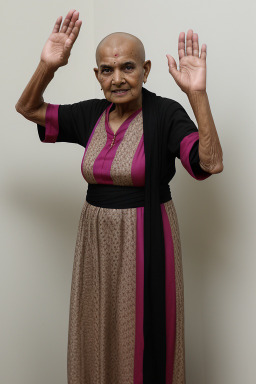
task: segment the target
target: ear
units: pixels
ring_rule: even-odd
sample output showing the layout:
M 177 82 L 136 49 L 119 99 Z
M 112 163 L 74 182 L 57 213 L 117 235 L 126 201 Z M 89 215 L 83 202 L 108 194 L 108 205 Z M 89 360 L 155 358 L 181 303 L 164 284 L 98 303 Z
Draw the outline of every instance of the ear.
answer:
M 98 68 L 93 68 L 96 78 L 99 82 L 100 82 L 98 78 L 98 72 L 99 72 Z
M 152 61 L 148 60 L 146 61 L 145 61 L 143 65 L 144 71 L 144 75 L 143 79 L 146 83 L 146 81 L 151 69 L 151 62 Z

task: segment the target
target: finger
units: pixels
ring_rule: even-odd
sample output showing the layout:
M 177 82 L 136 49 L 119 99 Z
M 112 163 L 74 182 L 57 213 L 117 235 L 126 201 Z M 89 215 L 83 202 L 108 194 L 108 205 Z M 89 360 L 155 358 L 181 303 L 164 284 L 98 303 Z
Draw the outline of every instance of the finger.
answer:
M 193 55 L 192 54 L 192 42 L 193 30 L 191 29 L 189 29 L 187 33 L 186 42 L 186 52 L 187 56 Z
M 75 12 L 74 12 L 71 20 L 69 24 L 68 28 L 66 32 L 66 36 L 67 35 L 69 36 L 71 33 L 74 27 L 76 21 L 78 20 L 79 16 L 79 12 L 77 11 Z
M 179 35 L 178 44 L 178 50 L 179 60 L 183 57 L 185 56 L 185 32 L 181 32 Z
M 207 48 L 206 44 L 203 44 L 201 48 L 201 53 L 200 58 L 204 60 L 206 60 L 207 52 Z
M 71 42 L 71 45 L 73 45 L 78 36 L 80 29 L 80 28 L 82 24 L 82 20 L 77 20 L 75 23 L 75 24 L 74 28 L 73 28 L 68 40 L 72 41 Z
M 70 38 L 68 38 L 65 42 L 64 46 L 64 50 L 65 54 L 67 52 L 69 52 L 69 55 L 72 47 L 72 42 Z
M 176 81 L 177 81 L 180 75 L 180 73 L 177 69 L 177 65 L 175 60 L 171 55 L 167 54 L 166 56 L 168 60 L 169 71 L 171 75 L 172 75 L 175 80 Z
M 52 31 L 52 33 L 56 33 L 60 31 L 59 30 L 62 20 L 62 16 L 59 16 L 56 21 L 56 22 Z
M 62 33 L 66 33 L 67 30 L 70 22 L 72 18 L 73 14 L 76 10 L 75 9 L 71 9 L 68 13 L 63 23 L 62 27 L 60 31 Z
M 193 33 L 193 40 L 192 38 L 193 47 L 192 45 L 193 51 L 193 55 L 199 57 L 199 48 L 198 39 L 198 35 L 197 33 Z

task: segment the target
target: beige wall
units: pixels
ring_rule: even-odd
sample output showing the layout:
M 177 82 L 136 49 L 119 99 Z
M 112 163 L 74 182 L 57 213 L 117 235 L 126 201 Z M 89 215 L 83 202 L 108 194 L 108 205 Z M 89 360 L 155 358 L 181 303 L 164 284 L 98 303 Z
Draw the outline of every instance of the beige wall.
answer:
M 186 95 L 177 86 L 168 71 L 166 53 L 170 53 L 178 63 L 177 44 L 179 32 L 191 29 L 199 33 L 199 43 L 207 43 L 207 90 L 213 115 L 224 153 L 224 172 L 204 181 L 195 181 L 177 160 L 177 172 L 170 185 L 179 220 L 182 242 L 185 292 L 185 327 L 187 384 L 238 384 L 255 382 L 255 359 L 256 341 L 255 334 L 256 312 L 254 295 L 256 291 L 255 196 L 255 74 L 254 24 L 255 6 L 252 0 L 215 2 L 197 0 L 193 2 L 139 1 L 54 1 L 35 2 L 27 0 L 14 5 L 10 1 L 5 7 L 2 19 L 1 75 L 2 134 L 1 139 L 1 330 L 0 382 L 4 384 L 65 384 L 69 300 L 74 250 L 78 223 L 87 188 L 80 170 L 83 148 L 77 145 L 65 143 L 45 144 L 40 142 L 35 125 L 16 113 L 14 106 L 37 66 L 43 46 L 52 30 L 55 21 L 59 15 L 65 16 L 70 8 L 78 9 L 83 22 L 80 34 L 73 48 L 69 64 L 58 71 L 44 94 L 45 101 L 58 104 L 75 102 L 79 100 L 103 96 L 93 73 L 95 64 L 94 53 L 97 44 L 106 35 L 115 31 L 124 31 L 137 35 L 145 45 L 147 59 L 151 59 L 153 65 L 146 87 L 160 95 L 172 98 L 180 102 L 196 123 Z

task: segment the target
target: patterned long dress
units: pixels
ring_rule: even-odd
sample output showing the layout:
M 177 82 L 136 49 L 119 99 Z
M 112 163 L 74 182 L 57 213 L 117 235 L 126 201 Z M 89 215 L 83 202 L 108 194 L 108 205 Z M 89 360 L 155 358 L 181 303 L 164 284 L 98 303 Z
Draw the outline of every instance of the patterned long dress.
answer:
M 143 384 L 143 286 L 144 256 L 143 223 L 144 207 L 121 209 L 104 208 L 92 205 L 85 200 L 80 217 L 76 242 L 73 269 L 70 302 L 67 364 L 69 384 Z M 107 184 L 127 186 L 143 186 L 145 182 L 145 160 L 143 134 L 143 117 L 141 108 L 128 117 L 114 135 L 109 123 L 109 114 L 115 105 L 110 104 L 100 116 L 92 131 L 86 145 L 81 165 L 82 176 L 88 184 Z M 173 199 L 161 204 L 165 244 L 166 312 L 166 384 L 185 384 L 184 305 L 184 293 L 181 246 L 178 221 Z M 48 104 L 44 140 L 43 127 L 39 126 L 41 142 L 54 142 L 58 140 L 59 131 L 58 112 L 58 105 Z M 181 147 L 182 164 L 193 177 L 200 180 L 209 176 L 194 175 L 189 160 L 189 154 L 198 137 L 198 132 L 189 132 L 180 143 Z

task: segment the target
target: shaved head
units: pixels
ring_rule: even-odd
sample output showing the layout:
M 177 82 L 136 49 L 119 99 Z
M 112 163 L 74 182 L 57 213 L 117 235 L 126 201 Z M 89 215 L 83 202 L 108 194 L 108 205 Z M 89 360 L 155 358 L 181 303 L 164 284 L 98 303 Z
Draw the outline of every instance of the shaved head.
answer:
M 136 110 L 142 105 L 142 89 L 143 83 L 146 83 L 151 66 L 151 60 L 145 61 L 145 53 L 144 46 L 140 39 L 131 34 L 123 32 L 114 32 L 103 38 L 98 45 L 96 51 L 96 58 L 97 68 L 93 68 L 97 79 L 100 84 L 106 99 L 114 103 L 116 108 L 116 112 L 112 111 L 112 117 L 116 115 L 117 119 L 125 115 L 129 112 Z
M 103 51 L 115 49 L 117 46 L 126 46 L 128 45 L 131 50 L 131 54 L 137 57 L 138 60 L 142 65 L 145 61 L 145 51 L 144 46 L 140 39 L 133 35 L 128 33 L 122 32 L 115 32 L 108 35 L 100 41 L 97 47 L 96 52 L 96 62 L 98 67 Z M 115 56 L 118 57 L 118 53 L 116 53 Z

